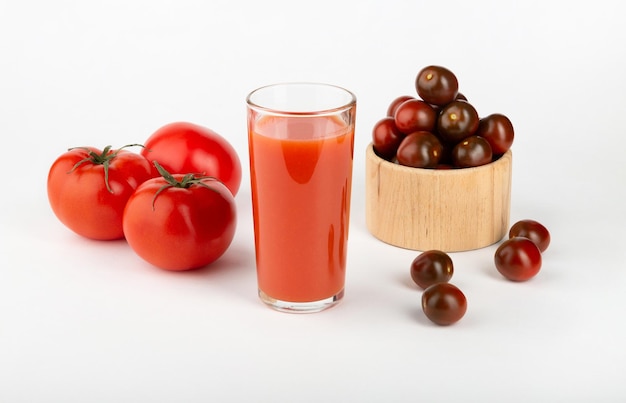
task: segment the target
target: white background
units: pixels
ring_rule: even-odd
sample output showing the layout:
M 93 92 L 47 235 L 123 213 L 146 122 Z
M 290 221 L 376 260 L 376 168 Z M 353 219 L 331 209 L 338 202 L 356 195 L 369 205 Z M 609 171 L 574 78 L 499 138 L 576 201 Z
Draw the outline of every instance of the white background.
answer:
M 416 402 L 623 402 L 626 398 L 626 307 L 625 198 L 626 26 L 617 1 L 526 1 L 514 6 L 503 1 L 262 1 L 0 1 L 0 174 L 0 402 Z M 509 116 L 515 127 L 511 222 L 527 217 L 539 220 L 551 230 L 553 241 L 545 255 L 541 274 L 525 284 L 503 281 L 492 264 L 496 246 L 452 255 L 456 270 L 453 282 L 465 292 L 470 307 L 462 321 L 448 328 L 431 324 L 421 313 L 419 289 L 410 282 L 409 265 L 418 252 L 391 247 L 373 238 L 366 229 L 364 214 L 364 154 L 374 123 L 383 116 L 390 101 L 400 94 L 414 95 L 414 75 L 427 64 L 445 65 L 456 73 L 463 92 L 483 115 L 499 111 Z M 245 118 L 245 96 L 260 85 L 293 80 L 320 81 L 342 85 L 358 96 L 357 133 L 346 295 L 340 306 L 319 314 L 293 315 L 270 311 L 256 296 Z M 161 125 L 183 119 L 215 129 L 233 143 L 242 160 L 245 176 L 237 199 L 239 219 L 236 237 L 229 251 L 212 266 L 192 272 L 173 273 L 153 268 L 134 254 L 124 241 L 96 242 L 77 237 L 58 222 L 47 204 L 46 174 L 54 159 L 71 146 L 141 143 Z

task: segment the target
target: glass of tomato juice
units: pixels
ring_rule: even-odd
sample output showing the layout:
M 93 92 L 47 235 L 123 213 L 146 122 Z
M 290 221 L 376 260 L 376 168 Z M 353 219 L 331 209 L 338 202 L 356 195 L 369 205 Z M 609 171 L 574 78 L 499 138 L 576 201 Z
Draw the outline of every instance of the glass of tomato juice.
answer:
M 258 291 L 261 300 L 274 309 L 287 312 L 317 312 L 333 306 L 342 299 L 344 292 L 351 191 L 356 105 L 356 97 L 348 90 L 332 85 L 316 83 L 282 83 L 262 87 L 251 92 L 247 98 L 248 135 Z

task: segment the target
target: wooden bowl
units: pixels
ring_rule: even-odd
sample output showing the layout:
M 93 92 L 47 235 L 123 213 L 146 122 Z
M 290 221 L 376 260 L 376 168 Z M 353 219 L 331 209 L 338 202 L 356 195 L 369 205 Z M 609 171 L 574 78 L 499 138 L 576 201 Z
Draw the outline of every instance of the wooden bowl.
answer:
M 508 231 L 509 222 L 512 167 L 512 154 L 510 150 L 497 160 L 489 164 L 472 168 L 441 170 L 406 167 L 385 160 L 376 155 L 371 144 L 366 149 L 366 221 L 368 229 L 375 237 L 387 243 L 404 248 L 423 251 L 435 249 L 447 252 L 467 251 L 491 245 L 501 240 Z

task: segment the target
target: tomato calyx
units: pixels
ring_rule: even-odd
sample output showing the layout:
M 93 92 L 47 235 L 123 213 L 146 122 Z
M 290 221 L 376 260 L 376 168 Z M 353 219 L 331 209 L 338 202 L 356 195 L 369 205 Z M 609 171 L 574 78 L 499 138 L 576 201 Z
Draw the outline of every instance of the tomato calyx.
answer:
M 89 155 L 87 157 L 77 162 L 68 173 L 69 174 L 73 172 L 82 165 L 89 162 L 95 165 L 102 165 L 104 169 L 104 179 L 106 188 L 110 193 L 114 193 L 109 184 L 109 169 L 110 163 L 119 153 L 122 149 L 135 146 L 144 147 L 140 144 L 128 144 L 116 150 L 111 151 L 112 145 L 107 145 L 100 154 L 87 147 L 77 147 L 69 148 L 68 151 L 78 149 L 86 151 Z
M 180 188 L 187 189 L 194 185 L 202 186 L 212 191 L 219 193 L 217 190 L 208 185 L 203 181 L 208 180 L 220 181 L 216 177 L 201 175 L 190 173 L 183 175 L 181 179 L 179 180 L 170 173 L 155 160 L 153 163 L 159 173 L 165 180 L 166 184 L 159 188 L 155 193 L 152 200 L 152 209 L 154 212 L 155 206 L 155 202 L 160 193 L 169 188 Z

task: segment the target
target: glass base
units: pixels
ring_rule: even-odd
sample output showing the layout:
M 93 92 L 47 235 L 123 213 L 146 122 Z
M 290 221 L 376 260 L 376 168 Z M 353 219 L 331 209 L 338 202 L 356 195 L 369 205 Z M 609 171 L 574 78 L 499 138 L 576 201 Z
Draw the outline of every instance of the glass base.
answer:
M 336 305 L 344 296 L 344 291 L 343 289 L 338 293 L 328 298 L 316 301 L 306 302 L 291 302 L 275 299 L 269 296 L 259 289 L 258 292 L 259 298 L 268 306 L 278 311 L 290 313 L 313 313 L 323 311 Z

